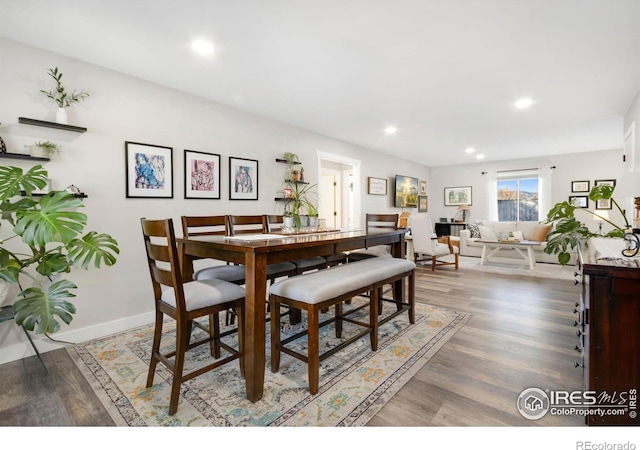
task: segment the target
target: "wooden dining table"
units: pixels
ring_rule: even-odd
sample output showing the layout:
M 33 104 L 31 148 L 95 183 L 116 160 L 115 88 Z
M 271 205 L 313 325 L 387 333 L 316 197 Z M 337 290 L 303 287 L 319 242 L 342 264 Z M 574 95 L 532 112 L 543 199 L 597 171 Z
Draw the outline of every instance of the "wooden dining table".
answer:
M 346 231 L 331 231 L 286 235 L 270 234 L 262 235 L 220 236 L 202 236 L 186 238 L 178 238 L 177 242 L 183 254 L 183 279 L 191 279 L 193 272 L 193 261 L 202 258 L 211 258 L 245 266 L 245 281 L 244 356 L 246 387 L 246 396 L 250 401 L 255 402 L 262 398 L 266 365 L 266 309 L 267 289 L 266 266 L 270 264 L 318 256 L 323 256 L 380 245 L 390 245 L 392 257 L 404 258 L 405 248 L 404 241 L 405 229 L 366 233 L 364 230 Z M 404 288 L 402 283 L 398 283 L 396 287 L 401 296 Z

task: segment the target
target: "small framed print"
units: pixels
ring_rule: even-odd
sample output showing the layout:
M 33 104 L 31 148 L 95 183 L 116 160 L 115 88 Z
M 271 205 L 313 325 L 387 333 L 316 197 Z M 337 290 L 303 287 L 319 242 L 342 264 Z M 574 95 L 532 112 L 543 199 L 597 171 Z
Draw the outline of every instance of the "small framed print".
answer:
M 219 154 L 215 154 L 189 150 L 184 150 L 185 187 L 184 199 L 220 199 L 220 163 L 221 159 Z
M 472 186 L 465 186 L 461 187 L 444 187 L 444 202 L 445 206 L 472 205 Z
M 596 209 L 599 210 L 611 210 L 612 208 L 612 203 L 611 199 L 601 199 L 596 201 Z
M 609 179 L 607 180 L 595 180 L 594 182 L 594 186 L 605 185 L 615 187 L 616 185 L 616 180 L 614 179 Z
M 258 160 L 253 160 L 233 157 L 229 157 L 229 200 L 258 200 Z
M 428 196 L 424 196 L 420 195 L 418 197 L 418 211 L 419 213 L 424 212 L 428 212 Z
M 419 183 L 419 195 L 426 196 L 427 194 L 427 182 L 423 180 L 420 180 Z
M 571 186 L 571 191 L 574 192 L 589 192 L 590 190 L 590 181 L 586 180 L 587 181 L 572 181 Z
M 387 180 L 385 179 L 372 177 L 368 177 L 368 194 L 375 195 L 387 195 Z
M 173 170 L 172 147 L 154 145 L 125 141 L 126 188 L 126 198 L 173 198 Z
M 569 203 L 579 208 L 588 208 L 588 200 L 589 200 L 588 196 L 570 196 L 569 199 Z

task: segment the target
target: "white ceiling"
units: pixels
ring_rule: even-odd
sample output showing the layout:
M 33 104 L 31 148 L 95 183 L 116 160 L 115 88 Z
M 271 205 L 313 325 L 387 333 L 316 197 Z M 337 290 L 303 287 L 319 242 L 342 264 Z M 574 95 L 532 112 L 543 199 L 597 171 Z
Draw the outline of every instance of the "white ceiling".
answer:
M 0 0 L 0 36 L 40 47 L 361 146 L 435 167 L 476 161 L 463 151 L 471 145 L 488 161 L 617 148 L 622 148 L 622 119 L 640 87 L 640 0 L 108 0 Z M 215 57 L 202 59 L 189 52 L 189 42 L 196 37 L 210 38 L 216 47 Z M 531 96 L 536 103 L 528 110 L 515 110 L 513 103 L 522 96 Z M 385 136 L 382 130 L 389 125 L 398 126 L 397 136 Z

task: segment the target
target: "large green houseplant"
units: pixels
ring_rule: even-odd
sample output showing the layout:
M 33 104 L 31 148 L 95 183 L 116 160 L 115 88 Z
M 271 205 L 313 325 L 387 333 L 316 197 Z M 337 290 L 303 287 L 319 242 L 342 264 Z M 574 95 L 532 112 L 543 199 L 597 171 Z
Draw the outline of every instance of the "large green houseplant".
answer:
M 603 237 L 622 238 L 626 230 L 631 228 L 621 207 L 612 197 L 615 187 L 606 185 L 599 185 L 592 188 L 589 194 L 590 200 L 594 202 L 605 199 L 610 199 L 612 203 L 618 209 L 625 221 L 625 227 L 618 226 L 607 218 L 600 216 L 597 211 L 592 211 L 585 208 L 579 208 L 567 201 L 560 202 L 553 206 L 549 212 L 547 218 L 547 223 L 554 223 L 554 228 L 547 237 L 547 244 L 544 251 L 549 254 L 558 254 L 558 262 L 563 265 L 567 264 L 571 259 L 570 250 L 575 248 L 588 239 L 594 237 Z M 615 228 L 603 235 L 591 232 L 586 225 L 574 216 L 577 211 L 598 217 Z
M 72 268 L 88 269 L 90 265 L 100 269 L 102 263 L 108 266 L 114 265 L 119 250 L 117 241 L 109 235 L 91 231 L 82 235 L 87 222 L 87 215 L 75 210 L 83 206 L 81 200 L 64 191 L 53 191 L 37 199 L 32 196 L 33 190 L 44 188 L 47 184 L 48 172 L 38 164 L 25 173 L 20 167 L 0 166 L 0 211 L 3 224 L 10 224 L 13 235 L 0 240 L 0 281 L 17 284 L 19 292 L 13 306 L 16 323 L 39 334 L 57 332 L 60 328 L 59 319 L 69 325 L 76 311 L 75 306 L 67 300 L 76 296 L 72 291 L 78 287 L 73 282 L 59 278 L 61 274 L 70 272 Z

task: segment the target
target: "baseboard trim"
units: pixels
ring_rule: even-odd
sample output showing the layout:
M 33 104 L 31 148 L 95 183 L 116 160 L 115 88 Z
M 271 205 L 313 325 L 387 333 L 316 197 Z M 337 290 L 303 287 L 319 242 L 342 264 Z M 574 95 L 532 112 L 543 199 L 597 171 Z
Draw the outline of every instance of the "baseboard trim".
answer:
M 93 326 L 67 332 L 54 334 L 52 338 L 60 341 L 71 342 L 82 342 L 93 339 L 128 330 L 137 327 L 153 323 L 155 319 L 155 312 L 149 312 L 135 316 L 99 324 Z M 0 364 L 9 362 L 37 355 L 23 333 L 22 335 L 26 340 L 22 343 L 2 348 L 0 354 Z M 30 333 L 36 347 L 41 354 L 64 347 L 69 344 L 54 342 L 43 336 Z

